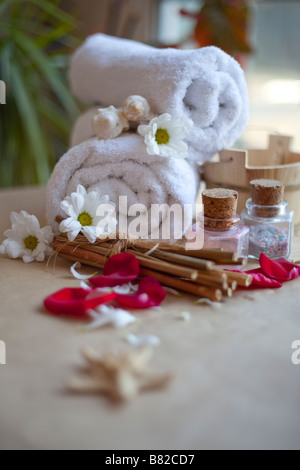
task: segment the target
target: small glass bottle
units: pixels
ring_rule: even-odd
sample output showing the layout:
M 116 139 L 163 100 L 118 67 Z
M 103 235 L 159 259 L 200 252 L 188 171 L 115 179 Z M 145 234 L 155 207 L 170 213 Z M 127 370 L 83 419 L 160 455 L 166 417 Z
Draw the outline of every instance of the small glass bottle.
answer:
M 242 214 L 242 223 L 250 228 L 249 257 L 256 259 L 263 253 L 271 259 L 282 258 L 289 258 L 291 253 L 292 238 L 293 232 L 293 220 L 294 212 L 288 210 L 287 203 L 283 200 L 285 187 L 282 182 L 274 180 L 260 179 L 251 181 L 251 197 L 246 204 L 246 209 Z
M 249 236 L 249 228 L 240 225 L 240 218 L 237 212 L 238 193 L 232 190 L 217 188 L 203 191 L 202 196 L 202 200 L 204 209 L 204 213 L 198 215 L 198 230 L 204 230 L 204 249 L 221 249 L 225 251 L 233 252 L 238 254 L 239 258 L 248 258 Z

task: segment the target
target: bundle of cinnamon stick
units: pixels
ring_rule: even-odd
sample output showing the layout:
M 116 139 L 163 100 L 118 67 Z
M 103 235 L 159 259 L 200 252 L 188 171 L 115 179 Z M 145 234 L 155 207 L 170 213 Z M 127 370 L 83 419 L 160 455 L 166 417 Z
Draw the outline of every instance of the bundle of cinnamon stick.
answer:
M 140 263 L 142 276 L 153 276 L 163 285 L 174 289 L 192 294 L 200 298 L 206 298 L 212 301 L 220 302 L 224 296 L 231 297 L 238 286 L 250 286 L 253 280 L 250 275 L 217 269 L 216 265 L 238 265 L 245 264 L 245 259 L 239 259 L 236 253 L 217 250 L 195 250 L 189 251 L 185 250 L 185 245 L 178 243 L 159 243 L 143 241 L 123 234 L 117 234 L 117 240 L 106 239 L 102 240 L 97 240 L 95 244 L 89 243 L 84 236 L 79 235 L 74 242 L 70 242 L 65 234 L 55 238 L 53 248 L 60 257 L 73 261 L 77 261 L 101 269 L 106 264 L 107 258 L 119 252 L 126 251 L 135 255 Z

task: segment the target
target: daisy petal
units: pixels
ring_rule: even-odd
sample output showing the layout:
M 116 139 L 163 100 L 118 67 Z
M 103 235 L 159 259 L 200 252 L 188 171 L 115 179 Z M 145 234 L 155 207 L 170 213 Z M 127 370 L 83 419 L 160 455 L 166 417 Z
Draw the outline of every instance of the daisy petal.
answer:
M 91 226 L 86 226 L 81 229 L 81 230 L 83 234 L 88 240 L 91 244 L 94 244 L 96 241 L 98 237 L 97 234 L 97 227 Z
M 82 280 L 82 281 L 90 279 L 92 275 L 84 275 L 80 274 L 75 270 L 81 268 L 81 263 L 79 262 L 77 262 L 73 264 L 70 269 L 71 274 L 73 275 L 75 279 Z

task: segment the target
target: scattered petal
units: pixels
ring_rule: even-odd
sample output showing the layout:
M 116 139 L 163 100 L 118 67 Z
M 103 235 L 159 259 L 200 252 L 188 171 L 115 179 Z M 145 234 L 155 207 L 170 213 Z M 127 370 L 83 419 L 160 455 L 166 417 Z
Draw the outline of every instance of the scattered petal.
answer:
M 93 319 L 93 322 L 87 325 L 86 329 L 89 330 L 97 329 L 109 324 L 117 328 L 122 328 L 130 324 L 135 323 L 136 319 L 133 315 L 128 312 L 124 310 L 106 306 L 107 305 L 102 305 L 95 311 L 92 310 L 88 311 L 89 316 Z
M 104 303 L 114 300 L 115 296 L 115 293 L 100 296 L 90 299 L 87 298 L 90 292 L 88 290 L 80 288 L 66 288 L 55 293 L 46 298 L 44 302 L 44 305 L 47 310 L 54 315 L 63 316 L 70 316 L 78 318 L 85 318 L 88 310 L 93 309 Z
M 157 280 L 157 279 L 149 277 L 141 279 L 137 293 L 132 295 L 128 295 L 116 294 L 116 301 L 122 306 L 127 308 L 142 309 L 146 309 L 159 306 L 163 301 L 167 294 L 166 292 Z
M 161 341 L 157 336 L 153 335 L 146 335 L 148 334 L 141 335 L 127 334 L 126 339 L 131 345 L 139 347 L 142 346 L 157 346 L 161 344 Z
M 262 253 L 260 257 L 260 264 L 262 269 L 265 274 L 274 279 L 280 282 L 286 282 L 294 279 L 300 276 L 300 266 L 292 263 L 283 258 L 272 260 Z
M 190 321 L 191 317 L 191 316 L 190 312 L 184 311 L 183 311 L 176 315 L 176 318 L 179 319 L 186 321 Z
M 91 288 L 83 281 L 80 282 L 80 287 L 83 289 L 90 291 Z
M 262 253 L 260 257 L 260 268 L 252 270 L 246 271 L 246 273 L 251 275 L 253 280 L 251 286 L 247 287 L 239 287 L 239 289 L 244 289 L 249 290 L 253 289 L 266 288 L 272 289 L 281 288 L 284 282 L 290 281 L 299 277 L 300 275 L 300 266 L 292 263 L 283 258 L 272 260 Z M 240 270 L 235 272 L 241 272 Z
M 131 283 L 128 283 L 121 286 L 119 286 L 113 287 L 113 291 L 119 294 L 130 294 L 132 290 Z
M 106 288 L 99 288 L 93 289 L 95 288 L 90 288 L 90 291 L 87 297 L 87 301 L 88 300 L 94 299 L 99 297 L 113 292 L 113 289 L 108 287 L 104 287 Z
M 259 269 L 249 271 L 246 273 L 251 274 L 252 278 L 252 283 L 249 287 L 245 287 L 245 289 L 249 290 L 261 288 L 280 288 L 282 287 L 282 283 L 275 279 L 272 279 L 265 274 L 261 268 L 257 268 Z
M 178 291 L 172 288 L 168 287 L 165 286 L 164 288 L 167 293 L 174 296 L 180 297 L 181 295 Z
M 134 255 L 127 253 L 120 253 L 108 259 L 103 271 L 104 275 L 98 277 L 94 277 L 89 280 L 91 284 L 96 287 L 113 287 L 120 286 L 124 284 L 128 283 L 136 279 L 139 275 L 140 270 L 139 263 L 137 259 Z
M 159 248 L 160 244 L 158 242 L 155 246 L 145 253 L 145 256 L 149 256 Z
M 80 262 L 76 262 L 75 265 L 74 263 L 70 269 L 71 274 L 77 279 L 82 281 L 90 279 L 94 274 L 92 275 L 82 275 L 77 272 L 76 269 L 80 269 L 81 268 L 81 264 Z
M 215 308 L 220 308 L 222 307 L 222 303 L 220 302 L 214 302 L 209 299 L 203 298 L 196 300 L 196 304 L 202 304 L 214 307 Z

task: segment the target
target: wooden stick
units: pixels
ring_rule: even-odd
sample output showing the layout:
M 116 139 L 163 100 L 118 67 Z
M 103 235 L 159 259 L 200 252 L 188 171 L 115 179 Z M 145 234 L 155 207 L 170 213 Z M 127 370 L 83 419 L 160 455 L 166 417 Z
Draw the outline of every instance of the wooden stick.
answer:
M 159 250 L 176 253 L 195 258 L 205 259 L 217 262 L 221 264 L 228 264 L 231 262 L 235 262 L 239 261 L 238 253 L 235 253 L 213 249 L 209 250 L 208 249 L 194 250 L 186 250 L 184 245 L 175 244 L 177 245 L 162 243 L 164 244 L 160 244 Z
M 140 263 L 141 267 L 152 269 L 180 277 L 186 278 L 192 280 L 196 280 L 198 276 L 197 270 L 194 270 L 187 267 L 174 265 L 170 263 L 156 259 L 144 256 L 140 254 L 135 254 Z
M 69 257 L 73 257 L 73 260 L 76 261 L 80 258 L 88 265 L 91 260 L 94 264 L 92 265 L 101 268 L 106 264 L 107 258 L 99 254 L 93 254 L 86 250 L 81 248 L 59 243 L 54 241 L 53 246 L 54 251 L 57 251 L 60 256 L 64 255 L 68 255 Z
M 82 263 L 80 264 L 85 264 L 92 267 L 101 268 L 99 265 L 99 263 L 91 260 L 87 260 L 76 255 L 69 255 L 61 251 L 59 254 L 60 257 L 67 260 L 74 262 L 76 261 Z
M 182 265 L 197 269 L 197 270 L 210 271 L 214 268 L 214 263 L 211 261 L 199 259 L 188 256 L 183 255 L 170 252 L 164 252 L 160 250 L 156 250 L 150 255 L 153 257 L 172 262 Z
M 202 285 L 209 287 L 214 287 L 222 289 L 226 289 L 229 287 L 228 282 L 226 277 L 224 275 L 224 278 L 219 277 L 209 276 L 198 271 L 196 280 L 195 281 L 197 284 Z M 212 274 L 214 273 L 213 271 Z
M 215 302 L 220 302 L 222 299 L 222 291 L 219 289 L 200 286 L 191 282 L 184 281 L 149 269 L 141 268 L 141 274 L 145 276 L 155 277 L 160 283 L 166 286 L 170 287 L 186 292 L 190 293 L 199 297 L 200 298 L 207 298 Z
M 229 280 L 229 286 L 232 290 L 233 291 L 237 290 L 238 285 L 237 281 L 234 281 L 230 282 Z
M 219 272 L 227 275 L 228 280 L 231 281 L 236 281 L 239 286 L 248 287 L 252 284 L 252 277 L 250 274 L 244 273 L 238 273 L 229 271 L 221 270 Z
M 233 292 L 232 288 L 226 288 L 228 289 L 223 289 L 223 294 L 229 298 L 231 298 L 233 296 Z

